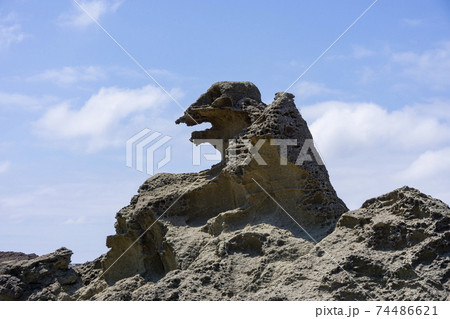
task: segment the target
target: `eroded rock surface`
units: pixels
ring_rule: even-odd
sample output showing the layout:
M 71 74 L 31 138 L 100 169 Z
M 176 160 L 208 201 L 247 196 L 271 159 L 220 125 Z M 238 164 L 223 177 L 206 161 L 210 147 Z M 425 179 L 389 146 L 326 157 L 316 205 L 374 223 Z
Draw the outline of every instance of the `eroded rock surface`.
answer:
M 0 261 L 0 300 L 71 300 L 70 295 L 81 287 L 80 275 L 69 266 L 72 252 L 66 248 L 61 248 L 52 253 L 38 257 L 35 255 L 28 259 L 21 255 L 16 259 L 10 258 Z
M 264 223 L 246 226 L 239 230 L 225 231 L 214 237 L 205 236 L 200 229 L 192 229 L 191 233 L 197 244 L 188 241 L 179 235 L 183 232 L 176 228 L 166 233 L 168 243 L 179 241 L 180 246 L 174 245 L 174 250 L 184 249 L 187 262 L 177 269 L 169 272 L 157 282 L 147 281 L 134 277 L 127 278 L 119 282 L 120 287 L 130 286 L 132 290 L 118 290 L 114 285 L 95 296 L 95 300 L 297 300 L 449 300 L 450 254 L 450 208 L 444 203 L 409 187 L 403 187 L 385 195 L 366 201 L 360 209 L 344 213 L 339 220 L 334 231 L 317 243 L 294 236 L 290 231 Z
M 67 250 L 25 261 L 17 261 L 14 267 L 0 265 L 0 298 L 11 300 L 25 299 L 98 300 L 448 300 L 450 266 L 450 208 L 444 203 L 411 188 L 404 187 L 382 196 L 366 201 L 359 210 L 349 211 L 337 195 L 330 182 L 327 171 L 314 149 L 310 132 L 294 103 L 294 95 L 278 92 L 270 106 L 263 103 L 258 89 L 251 82 L 218 82 L 192 104 L 176 122 L 191 126 L 206 122 L 212 123 L 210 129 L 192 133 L 191 142 L 201 144 L 201 139 L 226 139 L 222 145 L 214 144 L 222 153 L 222 162 L 203 172 L 180 174 L 158 174 L 145 181 L 129 204 L 116 214 L 116 234 L 107 238 L 108 253 L 92 262 L 69 268 L 70 254 Z M 280 145 L 280 140 L 290 139 L 285 146 Z
M 195 143 L 199 143 L 198 139 L 225 139 L 222 162 L 209 170 L 188 174 L 159 174 L 146 181 L 139 190 L 139 194 L 131 203 L 117 214 L 116 235 L 108 237 L 107 244 L 110 249 L 102 265 L 105 270 L 115 263 L 103 276 L 111 284 L 121 279 L 139 274 L 155 283 L 172 270 L 188 268 L 191 263 L 197 260 L 202 244 L 219 237 L 222 233 L 231 234 L 241 231 L 247 226 L 267 225 L 290 232 L 294 238 L 308 242 L 312 240 L 307 233 L 320 240 L 334 229 L 337 220 L 347 209 L 345 205 L 337 196 L 330 182 L 325 166 L 312 159 L 313 154 L 307 154 L 311 158 L 299 165 L 297 161 L 305 141 L 313 139 L 306 123 L 301 116 L 293 101 L 294 95 L 287 93 L 278 93 L 270 106 L 262 103 L 258 89 L 251 82 L 220 82 L 215 84 L 193 104 L 177 122 L 192 125 L 208 122 L 212 123 L 212 128 L 199 132 L 193 132 L 191 140 Z M 286 146 L 285 155 L 279 146 L 270 144 L 273 139 L 290 139 L 293 145 Z M 260 163 L 251 157 L 251 146 L 262 143 L 258 151 Z M 270 193 L 280 201 L 287 214 L 265 193 Z M 137 241 L 126 254 L 126 258 L 117 259 L 136 239 Z M 292 219 L 300 222 L 307 232 L 303 231 Z M 245 243 L 252 240 L 242 239 Z
M 10 252 L 0 252 L 0 263 L 2 263 L 10 261 L 29 260 L 38 257 L 36 254 L 27 254 L 19 252 L 14 252 L 8 251 Z

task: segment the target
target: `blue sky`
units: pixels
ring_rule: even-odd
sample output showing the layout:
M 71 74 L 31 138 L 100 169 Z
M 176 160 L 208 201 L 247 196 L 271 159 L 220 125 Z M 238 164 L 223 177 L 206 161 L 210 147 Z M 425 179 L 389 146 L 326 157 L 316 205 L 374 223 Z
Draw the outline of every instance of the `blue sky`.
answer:
M 199 171 L 212 165 L 192 166 L 190 137 L 191 128 L 173 124 L 183 111 L 94 23 L 71 1 L 6 0 L 0 3 L 0 249 L 45 254 L 65 245 L 74 251 L 73 261 L 80 262 L 95 258 L 106 251 L 105 237 L 114 232 L 115 213 L 128 202 L 148 175 L 125 166 L 125 141 L 145 127 L 171 136 L 172 161 L 158 171 L 175 172 Z M 379 0 L 369 11 L 290 91 L 296 95 L 296 103 L 311 129 L 337 192 L 353 210 L 365 200 L 407 184 L 450 203 L 450 4 L 444 0 Z M 258 86 L 266 103 L 270 103 L 275 93 L 286 89 L 373 1 L 352 0 L 338 1 L 134 1 L 95 0 L 79 2 L 185 108 L 214 82 L 224 80 L 252 81 Z

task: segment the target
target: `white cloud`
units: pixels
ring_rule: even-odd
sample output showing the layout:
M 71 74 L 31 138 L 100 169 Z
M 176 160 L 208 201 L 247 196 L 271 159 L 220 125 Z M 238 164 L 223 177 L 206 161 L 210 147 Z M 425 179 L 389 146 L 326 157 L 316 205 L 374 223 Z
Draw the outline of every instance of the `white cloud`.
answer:
M 408 107 L 397 111 L 389 112 L 382 107 L 372 103 L 351 103 L 330 101 L 303 108 L 302 113 L 308 118 L 314 119 L 310 127 L 319 143 L 330 156 L 344 156 L 350 152 L 365 149 L 371 149 L 375 146 L 381 146 L 395 150 L 410 150 L 419 147 L 432 147 L 450 141 L 450 126 L 442 123 L 436 117 L 420 115 L 413 109 Z
M 146 118 L 144 111 L 152 110 L 152 116 L 157 117 L 170 100 L 168 96 L 160 89 L 153 86 L 149 85 L 136 89 L 128 89 L 112 87 L 101 89 L 87 100 L 81 108 L 76 108 L 68 102 L 63 103 L 51 108 L 35 124 L 36 133 L 51 140 L 60 140 L 69 145 L 73 143 L 82 141 L 89 151 L 97 151 L 110 146 L 116 146 L 123 142 L 124 128 L 131 126 L 133 121 L 139 121 L 142 117 Z M 175 90 L 170 93 L 176 97 L 181 94 Z
M 330 101 L 301 108 L 302 114 L 308 122 L 317 145 L 327 165 L 332 181 L 339 194 L 352 209 L 360 206 L 364 200 L 406 185 L 417 187 L 421 190 L 448 202 L 450 198 L 442 191 L 450 188 L 450 181 L 447 177 L 450 164 L 444 157 L 449 155 L 450 143 L 450 122 L 447 118 L 438 116 L 447 108 L 445 103 L 436 101 L 426 106 L 422 105 L 409 106 L 395 111 L 389 111 L 375 103 L 350 103 Z
M 61 24 L 68 25 L 76 27 L 83 28 L 90 25 L 94 23 L 91 17 L 98 21 L 105 15 L 109 13 L 113 13 L 117 11 L 117 10 L 124 1 L 94 0 L 89 1 L 85 0 L 85 1 L 78 0 L 79 5 L 87 12 L 84 12 L 78 5 L 74 4 L 76 11 L 70 14 L 64 13 L 59 18 Z
M 52 81 L 58 84 L 63 85 L 72 84 L 83 81 L 83 82 L 96 81 L 103 79 L 105 77 L 105 73 L 102 68 L 96 66 L 74 67 L 67 67 L 69 66 L 59 69 L 55 69 L 47 70 L 37 75 L 33 76 L 27 79 L 34 81 Z
M 177 74 L 171 71 L 164 69 L 150 69 L 148 72 L 153 75 L 155 75 L 170 78 L 178 78 L 181 77 Z
M 0 162 L 0 174 L 2 174 L 8 171 L 11 165 L 12 164 L 8 161 L 4 161 L 6 162 Z
M 0 92 L 0 105 L 4 106 L 15 107 L 15 106 L 27 108 L 40 108 L 41 106 L 39 99 L 35 98 L 25 95 L 14 93 L 10 93 Z
M 379 77 L 379 73 L 374 70 L 374 68 L 366 66 L 362 66 L 361 68 L 358 68 L 356 72 L 355 72 L 359 78 L 359 82 L 363 84 L 368 84 L 368 83 L 373 81 Z
M 375 55 L 376 53 L 373 51 L 365 48 L 361 46 L 355 45 L 353 47 L 353 57 L 357 59 L 359 59 Z
M 63 222 L 63 224 L 68 225 L 75 225 L 84 224 L 85 222 L 85 217 L 83 216 L 76 218 L 70 218 Z
M 0 49 L 9 47 L 11 44 L 20 42 L 24 39 L 25 35 L 21 30 L 21 25 L 17 22 L 14 14 L 11 13 L 5 17 L 0 17 Z
M 324 84 L 315 82 L 301 81 L 294 87 L 293 92 L 296 95 L 297 99 L 305 99 L 309 98 L 313 96 L 334 94 L 338 94 L 340 92 L 337 90 L 335 90 L 327 88 Z
M 401 21 L 402 23 L 403 24 L 409 27 L 415 27 L 423 25 L 423 21 L 420 19 L 410 19 L 406 18 Z
M 430 150 L 426 151 L 416 158 L 407 168 L 402 170 L 395 176 L 397 180 L 405 181 L 405 184 L 418 188 L 424 192 L 429 193 L 435 197 L 442 200 L 448 204 L 450 204 L 450 183 L 448 179 L 450 175 L 450 147 L 448 146 L 437 150 Z
M 44 105 L 55 102 L 58 99 L 50 96 L 36 97 L 15 93 L 8 93 L 0 91 L 0 106 L 15 108 L 16 107 L 29 110 L 37 110 L 41 109 Z
M 450 107 L 450 99 L 445 99 L 431 98 L 433 99 L 428 99 L 428 101 L 424 103 L 416 103 L 411 106 L 406 107 L 416 113 L 424 117 L 431 116 L 439 119 L 448 123 L 450 123 L 450 112 L 448 111 Z
M 403 68 L 402 73 L 410 79 L 416 81 L 416 82 L 430 85 L 434 89 L 450 89 L 450 41 L 447 41 L 440 44 L 438 48 L 425 51 L 421 53 L 417 53 L 412 51 L 402 52 L 392 54 L 392 61 Z
M 291 67 L 298 67 L 300 65 L 299 62 L 294 59 L 290 61 L 288 65 Z
M 450 176 L 450 147 L 442 149 L 435 151 L 427 151 L 422 154 L 405 170 L 400 173 L 400 177 L 404 177 L 408 179 L 415 180 L 438 178 L 440 175 Z
M 5 208 L 11 210 L 22 207 L 26 207 L 28 208 L 32 206 L 36 201 L 41 199 L 50 197 L 55 194 L 57 190 L 53 187 L 47 186 L 45 187 L 38 187 L 35 189 L 29 191 L 7 196 L 0 197 L 0 209 Z
M 177 73 L 166 69 L 150 69 L 148 72 L 152 75 L 156 76 L 159 78 L 164 78 L 168 80 L 173 80 L 177 81 L 182 80 L 192 80 L 196 79 L 196 78 L 192 76 L 188 76 L 180 74 Z

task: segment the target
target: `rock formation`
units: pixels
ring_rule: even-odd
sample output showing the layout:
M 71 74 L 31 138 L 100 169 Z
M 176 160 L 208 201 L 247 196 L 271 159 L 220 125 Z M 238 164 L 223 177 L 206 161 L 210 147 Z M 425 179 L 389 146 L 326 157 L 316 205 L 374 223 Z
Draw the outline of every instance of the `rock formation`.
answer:
M 108 253 L 91 262 L 73 267 L 69 266 L 71 252 L 65 248 L 52 254 L 21 261 L 0 260 L 0 300 L 289 300 L 448 300 L 450 268 L 450 208 L 444 203 L 407 186 L 366 202 L 359 210 L 349 211 L 337 195 L 330 182 L 327 171 L 314 147 L 311 134 L 294 103 L 294 95 L 278 92 L 270 106 L 263 103 L 258 89 L 251 82 L 218 82 L 205 92 L 176 122 L 191 126 L 206 122 L 212 123 L 210 129 L 192 133 L 191 142 L 198 144 L 207 139 L 222 153 L 222 161 L 210 169 L 197 173 L 175 174 L 158 174 L 145 181 L 129 204 L 116 214 L 116 234 L 107 238 Z
M 171 271 L 186 268 L 195 260 L 203 242 L 221 235 L 243 229 L 247 225 L 269 224 L 274 227 L 288 230 L 296 237 L 311 240 L 304 231 L 266 195 L 264 189 L 273 194 L 283 203 L 283 207 L 318 240 L 332 231 L 339 216 L 347 210 L 344 204 L 337 196 L 329 181 L 325 167 L 313 161 L 305 161 L 303 165 L 294 165 L 305 139 L 311 139 L 311 134 L 296 108 L 291 93 L 278 94 L 272 104 L 267 106 L 262 103 L 258 89 L 250 82 L 221 82 L 215 84 L 193 104 L 178 121 L 193 125 L 208 121 L 213 126 L 204 132 L 192 132 L 192 142 L 199 138 L 218 139 L 222 137 L 227 141 L 233 137 L 236 141 L 223 149 L 224 160 L 210 170 L 188 174 L 161 174 L 148 179 L 139 190 L 139 195 L 117 214 L 116 235 L 108 237 L 107 244 L 111 249 L 107 254 L 103 264 L 105 270 L 115 263 L 104 277 L 110 283 L 139 273 L 155 282 Z M 288 147 L 286 165 L 281 165 L 278 147 L 269 143 L 268 139 L 297 138 L 296 145 Z M 255 144 L 261 139 L 267 140 L 259 150 L 260 155 L 267 165 L 261 165 L 253 159 L 246 165 L 239 165 L 251 154 L 245 142 L 250 141 Z M 119 257 L 136 239 L 140 240 L 127 252 L 127 258 L 121 258 L 116 262 Z M 236 155 L 234 160 L 229 160 L 231 151 Z
M 61 248 L 51 254 L 45 255 L 40 257 L 21 254 L 19 258 L 5 258 L 0 261 L 0 300 L 57 300 L 56 295 L 61 300 L 70 300 L 69 294 L 73 294 L 81 285 L 75 285 L 79 280 L 79 274 L 69 267 L 70 259 L 72 252 L 66 248 Z

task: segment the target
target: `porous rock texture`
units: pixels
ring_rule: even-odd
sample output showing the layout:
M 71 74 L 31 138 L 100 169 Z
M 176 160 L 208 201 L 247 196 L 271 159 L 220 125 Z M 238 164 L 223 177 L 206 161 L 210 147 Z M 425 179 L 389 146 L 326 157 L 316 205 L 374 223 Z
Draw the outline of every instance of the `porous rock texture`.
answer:
M 61 248 L 53 253 L 42 256 L 20 254 L 19 258 L 12 257 L 0 259 L 0 300 L 71 300 L 70 294 L 73 294 L 77 288 L 81 287 L 79 276 L 73 269 L 69 267 L 72 252 L 66 248 Z
M 212 123 L 210 129 L 192 133 L 191 141 L 199 145 L 205 139 L 225 139 L 224 145 L 214 145 L 223 155 L 222 162 L 203 172 L 180 174 L 158 174 L 145 181 L 129 204 L 116 214 L 116 234 L 107 238 L 108 252 L 94 261 L 73 267 L 69 265 L 71 252 L 64 248 L 52 254 L 23 261 L 0 261 L 0 300 L 315 300 L 449 300 L 450 252 L 450 208 L 444 203 L 407 186 L 365 202 L 359 210 L 349 211 L 337 195 L 330 182 L 327 171 L 314 148 L 310 131 L 294 103 L 294 95 L 287 93 L 277 93 L 271 105 L 262 103 L 259 90 L 251 82 L 217 82 L 176 121 L 191 126 L 206 122 Z M 281 140 L 289 139 L 288 145 L 279 145 Z

